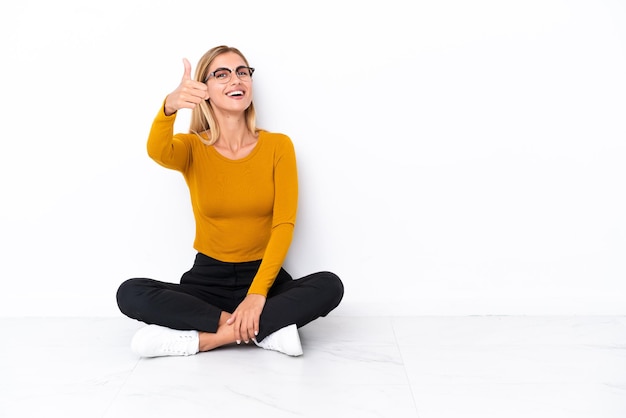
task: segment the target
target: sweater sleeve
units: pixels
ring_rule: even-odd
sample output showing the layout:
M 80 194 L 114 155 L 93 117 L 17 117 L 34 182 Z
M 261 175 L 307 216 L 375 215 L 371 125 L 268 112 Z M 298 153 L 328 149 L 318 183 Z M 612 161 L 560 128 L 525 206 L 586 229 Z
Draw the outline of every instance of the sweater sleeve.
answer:
M 190 151 L 185 143 L 179 137 L 174 135 L 174 124 L 176 117 L 176 113 L 169 116 L 165 115 L 164 110 L 164 102 L 154 120 L 149 133 L 147 144 L 147 150 L 149 157 L 161 165 L 167 168 L 182 171 L 187 167 L 190 157 Z
M 296 217 L 298 194 L 298 184 L 296 160 L 294 148 L 290 139 L 284 135 L 285 140 L 276 153 L 274 175 L 275 191 L 272 226 L 270 237 L 259 269 L 249 289 L 247 294 L 256 294 L 267 295 L 286 258 L 292 240 Z

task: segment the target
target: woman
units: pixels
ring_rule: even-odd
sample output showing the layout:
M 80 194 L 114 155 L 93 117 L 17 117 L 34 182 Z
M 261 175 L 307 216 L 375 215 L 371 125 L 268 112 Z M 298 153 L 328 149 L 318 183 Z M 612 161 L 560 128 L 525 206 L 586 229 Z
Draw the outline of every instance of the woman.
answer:
M 122 283 L 117 292 L 117 303 L 122 313 L 150 325 L 139 330 L 132 339 L 131 347 L 139 356 L 150 357 L 174 355 L 190 355 L 227 345 L 253 342 L 260 347 L 293 356 L 303 354 L 297 329 L 328 313 L 338 306 L 343 296 L 343 283 L 332 272 L 318 272 L 295 280 L 282 268 L 291 242 L 296 218 L 298 186 L 295 152 L 290 137 L 256 128 L 253 98 L 253 69 L 238 48 L 219 46 L 208 50 L 199 61 L 193 80 L 189 61 L 184 60 L 184 74 L 180 85 L 167 96 L 152 125 L 147 144 L 148 155 L 162 166 L 182 172 L 188 186 L 196 225 L 194 248 L 197 252 L 192 268 L 183 274 L 178 284 L 143 278 L 133 278 Z M 173 134 L 174 122 L 179 109 L 192 109 L 190 132 Z

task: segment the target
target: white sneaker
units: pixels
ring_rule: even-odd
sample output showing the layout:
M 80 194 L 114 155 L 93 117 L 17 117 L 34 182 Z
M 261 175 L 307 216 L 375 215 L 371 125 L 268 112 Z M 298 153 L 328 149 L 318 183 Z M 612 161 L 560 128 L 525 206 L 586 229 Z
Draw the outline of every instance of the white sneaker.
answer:
M 186 331 L 176 330 L 157 325 L 149 325 L 136 332 L 131 341 L 131 350 L 142 357 L 177 356 L 186 356 L 196 354 L 199 350 L 199 339 L 197 331 Z
M 261 342 L 257 342 L 256 339 L 252 339 L 256 345 L 264 349 L 277 351 L 290 356 L 301 356 L 303 353 L 299 335 L 296 324 L 292 324 L 278 330 L 264 338 Z

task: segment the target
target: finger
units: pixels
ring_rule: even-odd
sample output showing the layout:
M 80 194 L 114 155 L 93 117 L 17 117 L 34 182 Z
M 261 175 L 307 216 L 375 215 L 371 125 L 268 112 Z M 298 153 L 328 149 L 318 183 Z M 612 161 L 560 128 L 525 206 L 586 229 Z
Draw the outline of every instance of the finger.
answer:
M 246 343 L 249 343 L 250 340 L 255 338 L 256 335 L 255 332 L 254 322 L 252 321 L 251 320 L 249 324 L 246 328 L 247 339 Z
M 191 65 L 189 61 L 185 58 L 183 58 L 184 69 L 183 80 L 191 80 Z
M 257 314 L 252 317 L 250 331 L 250 336 L 253 340 L 259 334 L 260 320 L 260 316 L 261 315 Z
M 254 319 L 249 316 L 248 316 L 244 325 L 244 336 L 247 341 L 245 343 L 249 342 L 249 339 L 254 338 L 254 324 L 253 320 Z
M 192 109 L 200 103 L 204 101 L 205 91 L 200 88 L 195 88 L 192 86 L 188 86 L 186 87 L 181 87 L 179 90 L 179 99 L 181 104 L 180 107 Z M 196 83 L 192 81 L 188 81 L 184 83 Z
M 197 82 L 194 81 L 189 92 L 189 94 L 193 96 L 194 98 L 198 100 L 198 103 L 204 100 L 206 100 L 208 94 L 208 90 L 207 86 L 203 83 Z
M 233 327 L 234 329 L 235 339 L 237 344 L 240 344 L 243 338 L 242 339 L 241 326 L 241 322 L 240 320 L 236 320 Z
M 248 331 L 247 320 L 242 319 L 240 328 L 240 332 L 242 339 L 243 342 L 247 344 L 249 341 Z

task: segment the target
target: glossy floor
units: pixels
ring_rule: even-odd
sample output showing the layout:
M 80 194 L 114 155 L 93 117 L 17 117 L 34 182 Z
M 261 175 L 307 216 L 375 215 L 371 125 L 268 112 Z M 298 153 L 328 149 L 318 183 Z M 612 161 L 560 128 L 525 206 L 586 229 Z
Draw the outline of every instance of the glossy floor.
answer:
M 126 318 L 0 318 L 2 337 L 0 348 L 0 418 L 59 417 L 67 418 L 120 417 L 362 417 L 479 418 L 551 417 L 626 418 L 626 317 L 351 317 L 330 315 L 300 329 L 304 356 L 295 358 L 251 346 L 232 346 L 188 357 L 140 359 L 129 350 L 129 340 L 141 324 Z

